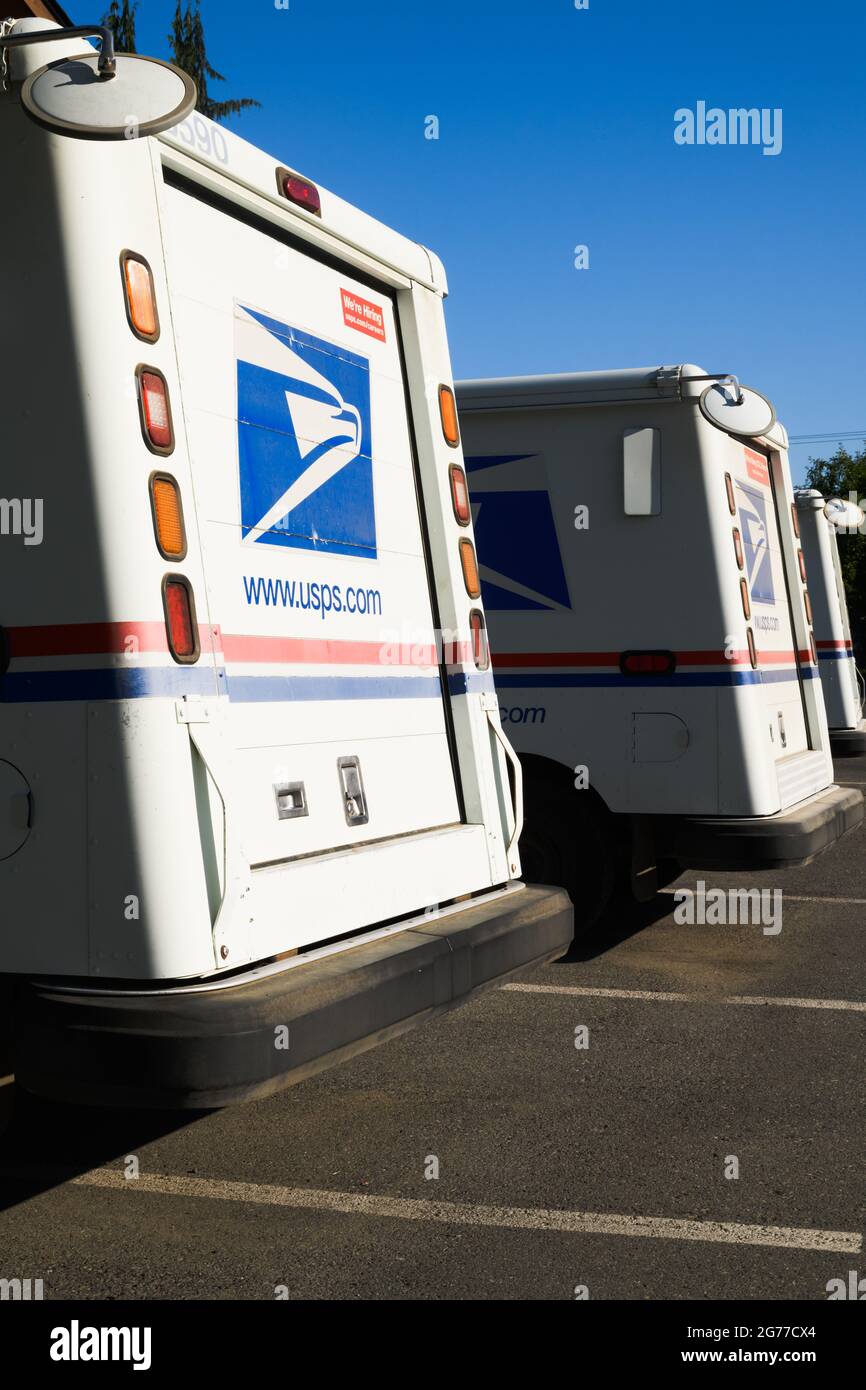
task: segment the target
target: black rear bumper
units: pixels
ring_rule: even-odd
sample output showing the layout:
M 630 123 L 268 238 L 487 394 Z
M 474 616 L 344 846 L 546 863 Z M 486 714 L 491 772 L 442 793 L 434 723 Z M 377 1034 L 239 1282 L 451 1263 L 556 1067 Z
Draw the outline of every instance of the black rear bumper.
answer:
M 477 991 L 500 982 L 525 967 L 556 958 L 567 950 L 573 935 L 573 908 L 562 890 L 531 885 L 402 931 L 292 966 L 265 978 L 199 990 L 187 988 L 91 990 L 53 982 L 21 981 L 16 1004 L 16 1080 L 24 1089 L 49 1099 L 85 1104 L 193 1108 L 213 1107 L 264 1096 L 393 1037 L 464 1002 Z
M 851 728 L 843 728 L 829 729 L 831 755 L 838 758 L 866 755 L 866 721 L 862 721 L 858 726 Z
M 673 818 L 658 830 L 666 853 L 677 860 L 683 868 L 701 868 L 725 870 L 769 869 L 806 864 L 862 822 L 864 814 L 863 796 L 856 788 L 834 787 L 789 811 L 772 816 L 751 818 Z

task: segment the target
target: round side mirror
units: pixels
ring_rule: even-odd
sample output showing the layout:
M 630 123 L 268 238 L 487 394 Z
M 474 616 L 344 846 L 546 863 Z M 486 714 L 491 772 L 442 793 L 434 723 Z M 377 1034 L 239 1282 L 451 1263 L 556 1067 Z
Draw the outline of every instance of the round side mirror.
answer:
M 22 85 L 21 100 L 25 110 L 36 122 L 50 130 L 74 137 L 105 140 L 136 139 L 156 134 L 182 121 L 195 106 L 196 84 L 185 72 L 168 62 L 139 55 L 116 54 L 114 74 L 107 77 L 99 68 L 99 56 L 95 54 L 56 60 L 32 73 Z
M 855 503 L 838 498 L 831 498 L 826 503 L 823 509 L 824 515 L 828 522 L 839 530 L 857 530 L 866 520 L 863 509 Z
M 742 386 L 738 400 L 736 391 L 719 381 L 706 389 L 700 397 L 700 408 L 705 417 L 713 424 L 732 434 L 746 438 L 754 438 L 766 435 L 776 422 L 775 410 L 770 402 L 758 392 Z

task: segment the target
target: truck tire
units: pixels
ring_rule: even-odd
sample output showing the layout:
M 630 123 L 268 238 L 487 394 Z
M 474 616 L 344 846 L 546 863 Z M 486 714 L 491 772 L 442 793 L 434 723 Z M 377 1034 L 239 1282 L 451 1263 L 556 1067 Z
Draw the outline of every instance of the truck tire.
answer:
M 519 845 L 523 877 L 527 881 L 554 885 L 566 889 L 574 905 L 575 936 L 587 932 L 600 918 L 612 900 L 617 882 L 618 846 L 612 818 L 602 802 L 588 790 L 570 793 L 527 776 L 524 788 L 524 825 Z

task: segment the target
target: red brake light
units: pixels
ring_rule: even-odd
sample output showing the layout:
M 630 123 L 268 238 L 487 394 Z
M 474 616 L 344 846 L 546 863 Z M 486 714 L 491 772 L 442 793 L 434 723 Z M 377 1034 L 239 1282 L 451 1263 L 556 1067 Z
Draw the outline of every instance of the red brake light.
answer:
M 740 588 L 742 605 L 745 619 L 748 621 L 751 616 L 751 611 L 749 589 L 746 581 L 744 578 L 740 580 Z
M 313 214 L 321 217 L 321 201 L 319 191 L 314 184 L 284 168 L 280 167 L 276 172 L 278 190 L 287 200 Z
M 800 574 L 802 582 L 806 585 L 807 579 L 806 568 L 804 555 L 802 550 L 798 550 L 798 561 Z
M 799 522 L 796 503 L 792 503 L 791 505 L 793 529 L 795 535 L 799 540 L 800 536 Z
M 451 464 L 449 470 L 453 508 L 457 522 L 463 526 L 468 525 L 471 517 L 467 480 L 464 470 L 457 464 Z
M 676 665 L 676 658 L 673 652 L 660 650 L 656 651 L 628 651 L 621 654 L 620 661 L 620 671 L 626 675 L 666 675 L 674 672 Z
M 170 651 L 175 660 L 181 663 L 194 663 L 199 657 L 198 632 L 192 590 L 187 578 L 177 575 L 170 575 L 163 580 L 163 599 L 167 634 Z
M 153 452 L 164 454 L 171 453 L 174 446 L 171 414 L 167 384 L 162 374 L 150 368 L 141 368 L 138 372 L 139 399 L 142 427 L 146 442 Z
M 733 528 L 733 536 L 735 553 L 738 566 L 741 571 L 744 567 L 744 554 L 741 537 L 739 529 Z
M 472 651 L 475 664 L 478 669 L 483 670 L 487 669 L 489 665 L 489 648 L 484 618 L 480 610 L 471 610 L 470 615 L 470 629 L 472 641 Z
M 736 504 L 733 483 L 730 473 L 725 473 L 725 481 L 728 505 L 731 515 L 736 515 Z

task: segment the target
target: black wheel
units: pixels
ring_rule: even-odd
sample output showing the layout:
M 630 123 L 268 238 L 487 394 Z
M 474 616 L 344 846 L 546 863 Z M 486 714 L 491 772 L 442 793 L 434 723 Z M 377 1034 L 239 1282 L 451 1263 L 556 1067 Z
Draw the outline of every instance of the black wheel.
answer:
M 527 778 L 524 789 L 524 826 L 519 845 L 523 878 L 528 882 L 544 883 L 566 888 L 575 907 L 575 932 L 585 932 L 598 921 L 613 897 L 617 879 L 617 843 L 611 816 L 602 803 L 587 790 L 576 790 L 571 794 Z

